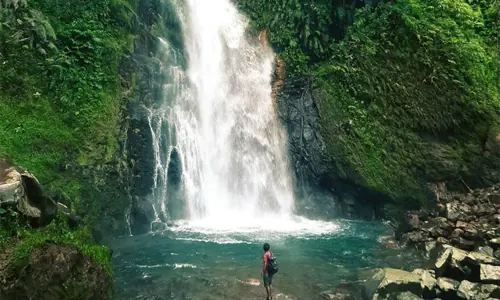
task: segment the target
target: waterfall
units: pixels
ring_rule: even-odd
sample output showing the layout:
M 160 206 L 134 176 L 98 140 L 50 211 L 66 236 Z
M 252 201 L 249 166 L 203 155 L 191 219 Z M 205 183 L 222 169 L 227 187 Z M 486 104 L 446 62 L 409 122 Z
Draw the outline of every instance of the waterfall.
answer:
M 183 29 L 187 70 L 175 65 L 168 68 L 169 80 L 164 86 L 164 102 L 161 107 L 151 112 L 150 119 L 151 128 L 155 143 L 155 154 L 157 158 L 154 211 L 158 219 L 167 218 L 173 201 L 181 201 L 184 218 L 191 220 L 210 220 L 235 224 L 257 222 L 264 217 L 288 217 L 293 214 L 294 206 L 292 182 L 287 155 L 285 129 L 280 125 L 271 95 L 271 79 L 273 68 L 274 55 L 271 49 L 246 33 L 248 21 L 229 0 L 178 0 L 176 4 Z M 169 171 L 173 151 L 180 165 L 180 197 L 169 198 Z M 166 56 L 172 65 L 172 51 L 164 40 Z

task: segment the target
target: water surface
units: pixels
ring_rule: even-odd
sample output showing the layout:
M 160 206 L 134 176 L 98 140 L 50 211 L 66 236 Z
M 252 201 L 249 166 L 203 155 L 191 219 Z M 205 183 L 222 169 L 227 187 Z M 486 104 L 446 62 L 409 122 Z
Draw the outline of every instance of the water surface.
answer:
M 321 222 L 306 221 L 277 227 L 274 231 L 271 226 L 239 229 L 202 227 L 195 223 L 183 224 L 176 228 L 160 233 L 141 236 L 117 238 L 113 243 L 117 295 L 119 299 L 265 299 L 265 293 L 261 281 L 256 286 L 252 279 L 260 279 L 262 244 L 266 241 L 271 244 L 271 249 L 278 258 L 280 269 L 273 282 L 276 299 L 324 299 L 321 292 L 332 291 L 341 283 L 358 281 L 358 271 L 368 268 L 383 267 L 412 268 L 419 265 L 419 258 L 400 250 L 387 248 L 382 241 L 391 234 L 389 228 L 382 223 L 376 222 L 348 221 Z

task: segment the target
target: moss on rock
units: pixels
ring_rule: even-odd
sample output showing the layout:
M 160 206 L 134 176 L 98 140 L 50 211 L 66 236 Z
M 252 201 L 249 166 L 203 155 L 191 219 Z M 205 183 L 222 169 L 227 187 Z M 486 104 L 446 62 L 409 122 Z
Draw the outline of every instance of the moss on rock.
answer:
M 500 181 L 497 170 L 500 165 L 500 157 L 492 155 L 485 157 L 484 143 L 500 117 L 498 113 L 500 106 L 498 76 L 495 72 L 497 64 L 490 47 L 479 33 L 484 25 L 481 12 L 465 2 L 437 0 L 424 2 L 413 0 L 380 5 L 376 8 L 366 8 L 360 11 L 345 40 L 337 46 L 331 60 L 319 66 L 317 86 L 324 94 L 319 103 L 324 135 L 330 152 L 338 157 L 341 162 L 354 168 L 361 176 L 362 184 L 383 192 L 395 199 L 415 199 L 424 202 L 427 198 L 427 183 L 445 181 L 456 187 L 463 181 L 474 186 L 489 184 Z
M 422 0 L 372 1 L 373 5 L 361 7 L 354 1 L 314 1 L 303 4 L 293 0 L 290 6 L 280 5 L 280 1 L 240 0 L 241 7 L 247 11 L 256 29 L 269 28 L 271 43 L 287 64 L 288 80 L 307 77 L 312 79 L 316 103 L 319 109 L 321 130 L 335 175 L 326 177 L 344 180 L 382 193 L 400 205 L 412 207 L 427 204 L 429 198 L 428 183 L 446 182 L 452 190 L 489 185 L 500 181 L 500 159 L 497 142 L 500 105 L 500 71 L 498 39 L 500 3 L 486 1 Z M 349 25 L 345 34 L 337 34 Z
M 44 228 L 34 229 L 24 226 L 16 218 L 4 217 L 0 218 L 2 225 L 0 232 L 0 281 L 4 282 L 0 288 L 0 299 L 30 299 L 34 298 L 51 299 L 113 299 L 113 274 L 110 249 L 95 243 L 89 228 L 81 226 L 73 230 L 68 227 L 68 217 L 60 213 L 53 222 Z
M 76 247 L 52 242 L 44 242 L 31 252 L 29 256 L 20 265 L 15 256 L 15 252 L 4 251 L 0 256 L 0 279 L 3 283 L 0 289 L 0 299 L 66 299 L 113 299 L 113 286 L 112 277 L 105 270 L 104 266 L 98 263 L 92 258 Z

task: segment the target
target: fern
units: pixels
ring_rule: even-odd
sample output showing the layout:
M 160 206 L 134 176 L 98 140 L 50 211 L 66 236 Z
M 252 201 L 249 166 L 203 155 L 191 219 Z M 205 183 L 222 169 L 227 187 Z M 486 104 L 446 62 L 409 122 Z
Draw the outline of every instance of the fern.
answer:
M 27 5 L 27 0 L 0 0 L 0 9 L 4 8 L 5 9 L 17 9 L 21 7 L 26 7 Z
M 342 39 L 346 27 L 353 23 L 356 4 L 362 2 L 354 0 L 335 1 L 323 0 L 300 1 L 296 0 L 239 0 L 239 6 L 257 23 L 256 30 L 269 29 L 271 43 L 287 62 L 287 70 L 291 73 L 297 75 L 305 73 L 311 63 L 327 59 L 332 54 L 332 41 Z M 341 29 L 336 31 L 331 30 L 333 26 Z

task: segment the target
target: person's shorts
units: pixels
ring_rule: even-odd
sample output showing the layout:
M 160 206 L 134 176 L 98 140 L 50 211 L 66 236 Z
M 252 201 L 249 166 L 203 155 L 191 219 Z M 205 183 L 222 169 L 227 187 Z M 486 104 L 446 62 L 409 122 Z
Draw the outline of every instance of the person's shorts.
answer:
M 266 274 L 263 276 L 264 286 L 268 287 L 266 286 L 270 286 L 272 285 L 272 281 L 274 274 L 270 275 L 271 274 Z

